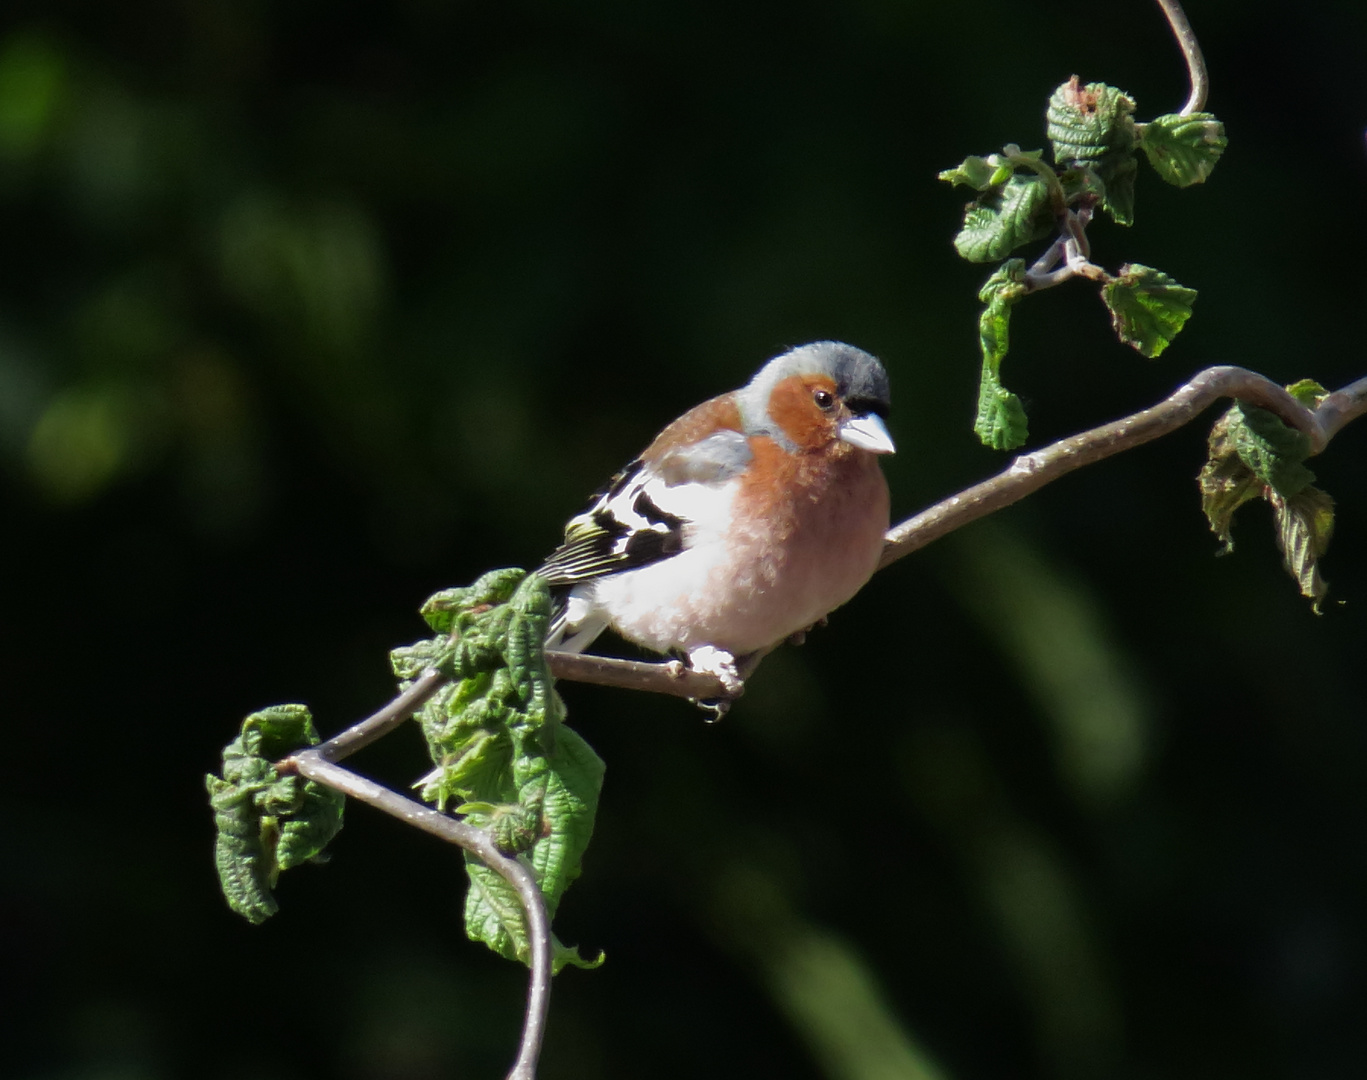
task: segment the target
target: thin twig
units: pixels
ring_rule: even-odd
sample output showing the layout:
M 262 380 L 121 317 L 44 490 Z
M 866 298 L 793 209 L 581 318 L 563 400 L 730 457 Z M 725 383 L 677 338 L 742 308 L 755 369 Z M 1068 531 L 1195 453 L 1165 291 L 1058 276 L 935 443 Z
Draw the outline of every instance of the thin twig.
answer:
M 1315 411 L 1320 442 L 1317 452 L 1332 439 L 1344 425 L 1367 413 L 1367 376 L 1329 395 L 1323 400 Z
M 1085 231 L 1092 214 L 1092 207 L 1084 206 L 1075 211 L 1070 209 L 1060 215 L 1061 233 L 1051 246 L 1024 274 L 1024 283 L 1029 292 L 1054 287 L 1079 276 L 1104 283 L 1112 278 L 1102 267 L 1090 262 L 1090 243 Z
M 329 762 L 340 761 L 377 740 L 412 716 L 446 681 L 446 677 L 436 669 L 428 668 L 405 690 L 376 712 L 330 739 L 307 751 Z
M 724 692 L 718 693 L 720 682 L 716 677 L 692 671 L 677 664 L 641 662 L 597 655 L 573 653 L 547 649 L 546 657 L 551 674 L 557 679 L 632 689 L 640 689 L 695 700 L 728 696 Z
M 1219 398 L 1237 398 L 1273 411 L 1283 420 L 1310 436 L 1316 453 L 1328 439 L 1321 437 L 1315 415 L 1279 386 L 1259 374 L 1234 366 L 1207 368 L 1159 404 L 1135 414 L 1076 435 L 1015 459 L 1006 471 L 932 506 L 888 531 L 880 568 L 924 547 L 944 535 L 1015 502 L 1069 472 L 1157 438 L 1184 425 Z
M 1179 114 L 1185 116 L 1202 110 L 1207 100 L 1209 85 L 1207 71 L 1202 51 L 1179 0 L 1157 0 L 1182 51 L 1188 71 L 1190 90 L 1189 98 Z
M 534 1080 L 548 1013 L 552 969 L 550 928 L 544 900 L 531 869 L 521 861 L 501 853 L 488 833 L 408 798 L 328 760 L 322 752 L 325 743 L 297 753 L 276 765 L 283 772 L 292 771 L 342 792 L 470 852 L 506 880 L 517 893 L 526 916 L 531 955 L 528 1002 L 518 1054 L 506 1080 Z

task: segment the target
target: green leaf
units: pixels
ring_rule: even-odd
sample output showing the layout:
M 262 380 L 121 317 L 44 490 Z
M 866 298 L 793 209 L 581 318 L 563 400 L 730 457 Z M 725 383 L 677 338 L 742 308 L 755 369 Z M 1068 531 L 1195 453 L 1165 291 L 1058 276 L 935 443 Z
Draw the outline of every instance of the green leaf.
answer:
M 543 824 L 540 799 L 533 806 L 516 803 L 494 805 L 483 802 L 463 803 L 459 811 L 465 814 L 467 823 L 490 833 L 499 849 L 506 854 L 513 855 L 520 854 L 532 848 L 541 835 Z
M 440 637 L 393 651 L 392 662 L 400 677 L 413 677 L 436 656 L 450 650 L 465 678 L 433 695 L 417 713 L 436 768 L 419 782 L 424 798 L 441 806 L 457 801 L 469 824 L 488 831 L 504 852 L 521 854 L 534 873 L 551 915 L 579 871 L 582 857 L 591 837 L 603 775 L 603 762 L 577 734 L 563 726 L 564 709 L 545 661 L 544 642 L 551 615 L 550 593 L 543 578 L 516 570 L 493 572 L 468 589 L 444 590 L 426 604 L 423 612 Z M 475 859 L 467 858 L 470 886 L 465 909 L 467 933 L 507 958 L 529 959 L 525 921 L 516 894 L 499 875 Z M 594 965 L 557 943 L 557 969 L 567 963 Z
M 1053 146 L 1054 160 L 1061 165 L 1077 161 L 1098 161 L 1111 155 L 1127 154 L 1133 149 L 1136 133 L 1132 117 L 1135 102 L 1121 91 L 1102 83 L 1082 84 L 1076 75 L 1056 89 L 1046 110 L 1047 132 Z
M 1182 187 L 1205 182 L 1228 145 L 1223 124 L 1210 113 L 1194 113 L 1186 116 L 1171 114 L 1163 115 L 1143 125 L 1139 145 L 1153 167 L 1166 182 Z
M 1310 451 L 1310 439 L 1267 411 L 1237 401 L 1215 424 L 1209 438 L 1209 457 L 1198 478 L 1204 511 L 1211 527 L 1223 544 L 1221 555 L 1233 549 L 1230 533 L 1234 511 L 1253 498 L 1265 498 L 1273 505 L 1279 546 L 1288 572 L 1296 579 L 1303 595 L 1311 599 L 1317 612 L 1328 587 L 1318 570 L 1318 561 L 1328 548 L 1334 525 L 1333 500 L 1311 484 L 1315 476 L 1302 464 Z M 1324 395 L 1323 386 L 1306 379 L 1287 389 L 1308 405 Z
M 1208 438 L 1208 458 L 1198 477 L 1203 511 L 1211 528 L 1223 545 L 1220 554 L 1228 554 L 1234 547 L 1231 532 L 1233 515 L 1244 503 L 1262 496 L 1264 484 L 1239 455 L 1233 428 L 1243 423 L 1240 413 L 1232 407 L 1216 421 Z
M 1097 174 L 1091 163 L 1082 162 L 1059 173 L 1059 180 L 1067 206 L 1072 206 L 1084 199 L 1099 202 L 1105 197 L 1106 185 Z
M 1051 99 L 1046 113 L 1048 134 L 1052 144 L 1055 162 L 1069 170 L 1082 166 L 1089 166 L 1102 187 L 1100 205 L 1118 224 L 1130 226 L 1134 219 L 1134 197 L 1137 166 L 1133 151 L 1137 135 L 1132 117 L 1134 102 L 1120 90 L 1101 83 L 1082 85 L 1076 75 L 1058 88 Z
M 605 768 L 604 763 L 584 739 L 571 729 L 560 726 L 554 754 L 549 757 L 550 766 L 542 798 L 543 836 L 531 850 L 529 858 L 546 898 L 548 908 L 553 914 L 566 889 L 580 875 L 582 857 L 591 839 Z
M 581 871 L 582 856 L 591 838 L 604 768 L 601 760 L 576 732 L 562 727 L 556 742 L 556 753 L 549 758 L 544 787 L 537 788 L 541 813 L 539 833 L 526 856 L 544 896 L 549 916 L 553 917 L 564 892 Z M 466 932 L 471 939 L 482 941 L 501 956 L 526 962 L 529 956 L 525 917 L 514 891 L 503 878 L 476 859 L 467 857 L 467 869 L 471 883 L 465 906 Z M 557 971 L 566 961 L 581 966 L 597 966 L 581 959 L 576 950 L 565 950 L 565 956 L 556 966 Z
M 544 580 L 537 575 L 530 575 L 510 599 L 508 606 L 513 615 L 508 628 L 504 652 L 510 677 L 529 720 L 538 725 L 559 719 L 552 681 L 544 654 L 544 644 L 550 623 L 551 607 L 549 591 Z
M 971 262 L 987 262 L 1003 258 L 1019 247 L 1048 234 L 1054 224 L 1048 185 L 1042 176 L 1031 174 L 1012 174 L 1004 185 L 990 189 L 967 207 L 962 227 L 953 243 L 961 256 Z
M 471 940 L 482 942 L 503 958 L 530 964 L 530 942 L 521 905 L 516 892 L 503 878 L 467 853 L 466 866 L 470 882 L 465 908 L 465 921 L 467 933 Z M 576 947 L 567 947 L 552 933 L 552 972 L 558 974 L 566 965 L 589 969 L 600 966 L 605 958 L 601 952 L 593 959 L 584 958 Z
M 1238 456 L 1260 481 L 1285 498 L 1292 498 L 1314 481 L 1314 473 L 1302 463 L 1310 456 L 1311 444 L 1308 436 L 1287 425 L 1272 412 L 1237 401 L 1231 410 L 1236 417 L 1231 426 L 1231 437 Z
M 1012 171 L 1009 166 L 1002 166 L 998 163 L 978 156 L 970 156 L 954 169 L 941 171 L 938 175 L 938 179 L 956 185 L 964 185 L 980 192 L 1005 181 Z
M 1138 163 L 1132 155 L 1126 154 L 1111 162 L 1104 163 L 1097 171 L 1104 185 L 1104 189 L 1100 204 L 1116 223 L 1123 226 L 1131 226 L 1134 220 L 1135 182 L 1138 170 Z
M 1298 582 L 1302 595 L 1312 600 L 1314 609 L 1318 614 L 1322 600 L 1329 589 L 1319 571 L 1318 560 L 1325 553 L 1332 538 L 1334 523 L 1334 502 L 1328 494 L 1313 486 L 1307 486 L 1293 497 L 1283 498 L 1275 494 L 1271 498 L 1276 520 L 1278 545 L 1283 554 L 1285 567 Z
M 215 859 L 223 891 L 230 908 L 254 923 L 261 923 L 279 908 L 272 895 L 280 871 L 317 857 L 342 826 L 343 796 L 335 790 L 295 775 L 279 775 L 272 762 L 319 741 L 308 709 L 302 705 L 279 705 L 252 714 L 244 720 L 238 737 L 224 749 L 222 777 L 209 774 L 205 779 L 217 828 Z
M 986 306 L 979 319 L 982 368 L 977 413 L 974 430 L 984 444 L 998 450 L 1013 449 L 1024 444 L 1028 436 L 1026 416 L 1018 397 L 1004 388 L 1000 381 L 1000 365 L 1009 348 L 1010 307 L 1026 292 L 1024 260 L 1012 259 L 1002 264 L 983 286 L 978 297 Z
M 511 789 L 512 741 L 505 724 L 494 722 L 488 726 L 472 725 L 472 730 L 448 741 L 454 747 L 450 752 L 434 755 L 438 767 L 419 781 L 422 797 L 442 810 L 452 800 L 468 801 L 477 794 L 497 796 Z
M 317 861 L 322 857 L 326 846 L 342 828 L 345 797 L 340 791 L 307 779 L 300 784 L 302 791 L 297 808 L 283 822 L 276 851 L 276 864 L 279 870 L 290 869 L 308 861 Z
M 1315 380 L 1309 379 L 1303 379 L 1286 387 L 1289 394 L 1302 404 L 1311 409 L 1316 409 L 1329 394 L 1328 390 Z
M 1153 358 L 1161 354 L 1179 332 L 1191 314 L 1191 306 L 1197 295 L 1196 291 L 1182 286 L 1163 272 L 1138 264 L 1128 264 L 1121 267 L 1119 276 L 1106 283 L 1101 291 L 1103 301 L 1111 312 L 1113 325 L 1121 341 L 1130 345 L 1146 357 Z
M 491 571 L 483 575 L 471 586 L 444 590 L 435 594 L 424 603 L 420 613 L 436 633 L 450 633 L 456 615 L 480 607 L 505 603 L 526 575 L 526 571 L 519 568 L 507 568 Z

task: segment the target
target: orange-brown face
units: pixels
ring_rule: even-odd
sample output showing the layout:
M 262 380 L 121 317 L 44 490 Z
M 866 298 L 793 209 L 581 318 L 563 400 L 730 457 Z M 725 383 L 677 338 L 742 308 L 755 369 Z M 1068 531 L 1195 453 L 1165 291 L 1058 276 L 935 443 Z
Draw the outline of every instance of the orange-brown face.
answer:
M 828 376 L 818 375 L 793 375 L 775 384 L 769 403 L 769 415 L 791 441 L 801 450 L 817 450 L 839 439 L 839 423 L 849 414 L 837 393 L 835 382 Z

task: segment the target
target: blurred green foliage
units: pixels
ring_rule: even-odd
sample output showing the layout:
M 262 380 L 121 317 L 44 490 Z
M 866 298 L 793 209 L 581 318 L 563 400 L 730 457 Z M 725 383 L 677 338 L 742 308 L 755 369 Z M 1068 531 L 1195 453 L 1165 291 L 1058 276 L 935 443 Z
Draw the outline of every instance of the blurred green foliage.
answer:
M 1152 6 L 792 4 L 94 4 L 21 2 L 0 15 L 0 317 L 0 645 L 8 750 L 0 773 L 0 967 L 23 994 L 0 1014 L 5 1076 L 51 1078 L 499 1076 L 510 1058 L 525 988 L 521 972 L 463 940 L 463 869 L 449 850 L 374 814 L 352 812 L 329 865 L 284 880 L 285 913 L 259 929 L 240 924 L 218 899 L 200 780 L 241 717 L 264 701 L 307 701 L 325 737 L 388 698 L 387 650 L 415 637 L 418 599 L 495 566 L 535 564 L 592 489 L 689 404 L 736 385 L 782 346 L 833 336 L 878 352 L 893 378 L 894 513 L 908 514 L 1004 465 L 967 431 L 982 359 L 975 337 L 981 274 L 953 253 L 961 200 L 934 179 L 944 164 L 1038 128 L 1050 90 L 1072 74 L 1121 86 L 1157 113 L 1185 99 L 1180 60 Z M 593 847 L 556 920 L 562 936 L 608 950 L 611 964 L 557 978 L 544 1077 L 1036 1077 L 1353 1077 L 1366 1057 L 1366 745 L 1358 673 L 1367 636 L 1367 434 L 1350 427 L 1312 467 L 1340 501 L 1325 615 L 1316 619 L 1284 578 L 1258 506 L 1241 512 L 1238 557 L 1217 561 L 1192 479 L 1205 453 L 1196 428 L 1082 473 L 884 573 L 806 646 L 771 656 L 725 724 L 706 728 L 687 704 L 586 687 L 562 687 L 572 723 L 609 765 Z M 1137 362 L 1097 316 L 1091 291 L 1051 290 L 1012 329 L 1013 380 L 1038 444 L 1149 405 L 1203 365 L 1231 362 L 1333 388 L 1367 371 L 1353 313 L 1367 228 L 1359 53 L 1367 18 L 1355 0 L 1324 0 L 1294 20 L 1268 0 L 1191 3 L 1231 145 L 1210 182 L 1184 192 L 1154 183 L 1125 256 L 1201 287 L 1201 311 L 1156 366 Z M 251 1017 L 252 1058 L 233 1051 L 244 1001 L 264 970 L 326 988 L 290 1017 Z M 417 731 L 368 749 L 356 767 L 400 787 L 423 770 Z

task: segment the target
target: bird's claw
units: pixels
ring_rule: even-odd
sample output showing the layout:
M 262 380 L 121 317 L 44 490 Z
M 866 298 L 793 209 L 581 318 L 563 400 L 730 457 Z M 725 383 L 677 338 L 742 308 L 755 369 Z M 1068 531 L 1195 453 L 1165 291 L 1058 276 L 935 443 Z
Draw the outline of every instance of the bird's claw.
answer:
M 700 708 L 713 714 L 707 722 L 713 723 L 721 719 L 729 709 L 733 700 L 744 692 L 744 682 L 739 673 L 734 655 L 728 651 L 708 645 L 690 650 L 688 654 L 688 667 L 695 672 L 717 678 L 723 686 L 726 697 L 694 701 Z

